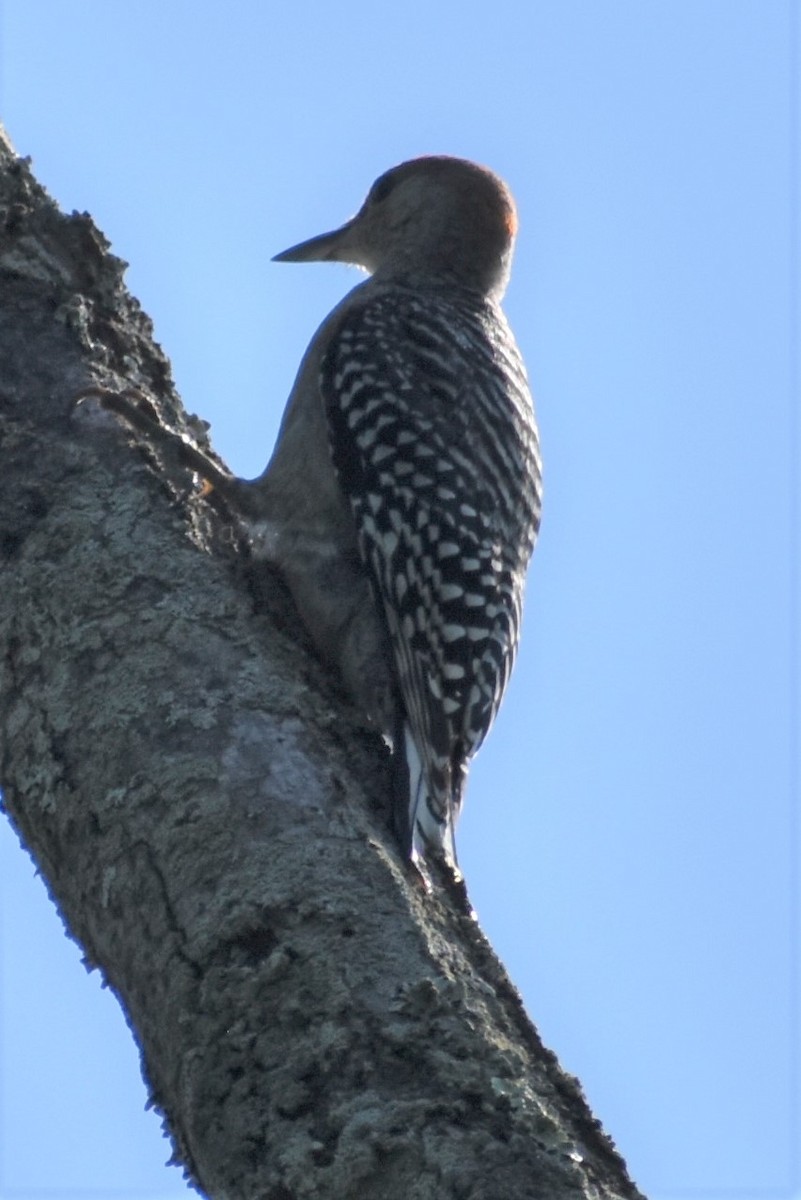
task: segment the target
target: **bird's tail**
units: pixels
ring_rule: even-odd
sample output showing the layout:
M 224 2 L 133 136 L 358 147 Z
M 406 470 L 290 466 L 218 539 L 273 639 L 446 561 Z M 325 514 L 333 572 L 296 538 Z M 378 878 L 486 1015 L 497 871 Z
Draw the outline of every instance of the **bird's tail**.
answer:
M 455 844 L 455 823 L 461 796 L 461 778 L 457 797 L 453 793 L 450 770 L 442 772 L 430 765 L 420 754 L 408 721 L 402 717 L 394 746 L 394 785 L 393 810 L 396 832 L 404 851 L 412 862 L 419 864 L 429 858 L 443 859 L 454 872 L 459 875 Z

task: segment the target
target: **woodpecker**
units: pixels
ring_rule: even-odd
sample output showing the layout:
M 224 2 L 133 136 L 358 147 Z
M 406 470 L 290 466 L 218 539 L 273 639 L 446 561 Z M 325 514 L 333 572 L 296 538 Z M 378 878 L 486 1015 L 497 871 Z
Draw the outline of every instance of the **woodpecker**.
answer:
M 182 443 L 184 462 L 199 470 L 238 512 L 255 553 L 279 569 L 321 657 L 337 672 L 349 694 L 393 746 L 393 821 L 402 850 L 425 878 L 427 861 L 443 861 L 458 875 L 454 833 L 469 765 L 495 718 L 516 656 L 526 573 L 540 524 L 541 472 L 537 427 L 525 367 L 500 304 L 508 279 L 517 226 L 515 204 L 506 185 L 488 169 L 458 158 L 439 156 L 406 161 L 377 178 L 357 214 L 338 229 L 307 240 L 275 256 L 277 262 L 338 261 L 358 266 L 370 274 L 333 309 L 309 343 L 286 406 L 273 455 L 261 477 L 238 480 Z M 153 426 L 138 406 L 101 389 L 87 389 L 143 431 Z
M 537 427 L 524 364 L 499 303 L 507 285 L 517 226 L 515 205 L 507 187 L 493 172 L 466 160 L 444 156 L 419 158 L 392 168 L 375 181 L 358 213 L 337 230 L 309 239 L 275 256 L 277 262 L 340 261 L 371 273 L 328 316 L 309 344 L 288 402 L 273 457 L 261 478 L 251 481 L 254 541 L 282 570 L 304 622 L 323 657 L 336 667 L 352 696 L 392 742 L 394 762 L 394 824 L 404 852 L 415 863 L 442 857 L 457 872 L 454 830 L 462 802 L 468 764 L 494 721 L 517 652 L 526 571 L 540 524 L 541 474 Z

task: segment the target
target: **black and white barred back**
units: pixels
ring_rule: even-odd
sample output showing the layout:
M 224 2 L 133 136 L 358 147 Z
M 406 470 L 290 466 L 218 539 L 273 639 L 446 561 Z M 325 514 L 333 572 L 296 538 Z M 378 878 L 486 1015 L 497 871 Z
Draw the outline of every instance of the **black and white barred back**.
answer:
M 466 290 L 446 292 L 398 287 L 349 308 L 321 366 L 321 390 L 328 422 L 333 464 L 354 513 L 359 547 L 390 636 L 402 709 L 394 747 L 397 780 L 395 820 L 404 848 L 414 861 L 433 852 L 456 866 L 454 834 L 468 762 L 482 742 L 497 713 L 517 651 L 525 574 L 540 523 L 541 477 L 537 430 L 525 369 L 509 327 L 498 306 Z

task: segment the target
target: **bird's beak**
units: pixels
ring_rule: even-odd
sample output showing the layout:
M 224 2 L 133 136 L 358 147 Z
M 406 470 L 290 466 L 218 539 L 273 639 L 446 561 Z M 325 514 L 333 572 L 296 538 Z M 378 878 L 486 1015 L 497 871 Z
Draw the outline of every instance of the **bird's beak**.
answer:
M 312 238 L 298 244 L 274 256 L 272 262 L 294 262 L 335 261 L 350 262 L 354 261 L 350 256 L 350 235 L 355 222 L 355 218 L 338 229 Z

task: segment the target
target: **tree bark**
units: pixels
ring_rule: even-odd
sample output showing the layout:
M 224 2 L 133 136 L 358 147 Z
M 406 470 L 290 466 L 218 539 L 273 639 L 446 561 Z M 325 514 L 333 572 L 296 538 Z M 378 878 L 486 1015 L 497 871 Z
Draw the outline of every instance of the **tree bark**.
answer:
M 192 487 L 190 475 L 110 414 L 72 399 L 90 384 L 142 390 L 169 424 L 204 440 L 203 425 L 186 417 L 172 388 L 168 361 L 151 336 L 150 322 L 123 286 L 123 268 L 87 215 L 64 216 L 0 137 L 0 622 L 2 629 L 0 778 L 10 819 L 33 856 L 70 931 L 119 998 L 141 1050 L 147 1083 L 189 1179 L 212 1200 L 386 1200 L 638 1197 L 621 1160 L 589 1110 L 578 1086 L 541 1044 L 512 985 L 456 891 L 440 887 L 428 896 L 401 861 L 388 829 L 388 751 L 355 714 L 310 651 L 280 580 L 249 565 L 224 516 Z

